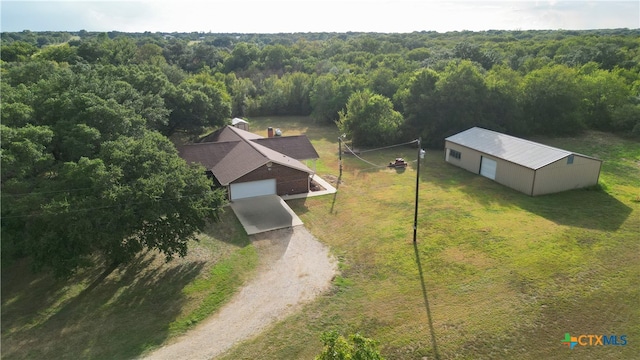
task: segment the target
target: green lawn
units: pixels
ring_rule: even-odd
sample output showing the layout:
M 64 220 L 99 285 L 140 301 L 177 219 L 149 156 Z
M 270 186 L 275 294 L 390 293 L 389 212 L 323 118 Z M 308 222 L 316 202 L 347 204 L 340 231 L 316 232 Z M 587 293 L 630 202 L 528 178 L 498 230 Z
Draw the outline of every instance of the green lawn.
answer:
M 385 168 L 375 168 L 352 157 L 345 157 L 343 176 L 336 195 L 289 202 L 313 234 L 330 246 L 341 262 L 342 275 L 336 279 L 333 291 L 257 338 L 236 348 L 226 359 L 309 359 L 319 352 L 321 331 L 334 329 L 346 334 L 357 332 L 380 341 L 383 355 L 390 359 L 483 359 L 506 358 L 531 359 L 625 359 L 637 357 L 640 348 L 640 144 L 603 133 L 590 133 L 580 137 L 559 139 L 535 139 L 548 144 L 599 157 L 605 161 L 601 176 L 604 190 L 580 190 L 538 197 L 530 197 L 445 163 L 442 151 L 429 151 L 421 167 L 418 238 L 417 247 L 412 243 L 416 172 L 414 163 L 404 173 Z M 270 126 L 282 128 L 284 134 L 307 133 L 319 152 L 318 173 L 330 177 L 338 176 L 337 143 L 338 132 L 333 127 L 316 127 L 303 118 L 272 118 L 251 119 L 252 132 Z M 561 344 L 566 332 L 573 334 L 627 335 L 627 346 L 580 347 L 570 350 Z M 361 155 L 369 162 L 383 165 L 397 156 L 415 160 L 416 149 L 395 148 Z
M 254 339 L 235 348 L 225 359 L 311 359 L 321 351 L 320 333 L 334 329 L 346 334 L 358 332 L 380 342 L 381 353 L 389 359 L 632 359 L 640 352 L 640 143 L 601 133 L 591 133 L 578 137 L 535 140 L 604 159 L 601 181 L 603 190 L 580 190 L 533 198 L 443 162 L 443 151 L 429 151 L 421 167 L 419 221 L 416 247 L 412 242 L 416 175 L 414 163 L 404 172 L 369 165 L 345 155 L 343 176 L 336 195 L 288 201 L 310 231 L 331 248 L 340 263 L 341 274 L 335 279 L 332 291 Z M 100 272 L 85 272 L 66 282 L 26 273 L 26 263 L 2 268 L 2 359 L 67 358 L 130 359 L 188 329 L 223 304 L 255 269 L 257 255 L 229 208 L 220 223 L 201 236 L 202 241 L 192 247 L 189 258 L 164 265 L 161 258 L 150 253 L 99 282 Z M 338 130 L 333 126 L 318 126 L 303 117 L 250 119 L 251 130 L 266 137 L 266 126 L 282 129 L 284 135 L 307 134 L 321 156 L 315 168 L 326 180 L 338 177 Z M 571 350 L 561 344 L 566 332 L 574 336 L 582 334 L 627 335 L 627 346 L 579 347 Z M 416 149 L 402 147 L 362 154 L 367 161 L 383 165 L 397 156 L 415 160 Z

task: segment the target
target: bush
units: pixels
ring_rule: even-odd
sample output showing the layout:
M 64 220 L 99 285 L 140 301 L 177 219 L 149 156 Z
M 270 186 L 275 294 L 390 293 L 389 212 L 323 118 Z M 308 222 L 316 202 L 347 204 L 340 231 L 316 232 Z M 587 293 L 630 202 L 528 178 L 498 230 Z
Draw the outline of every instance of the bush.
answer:
M 359 334 L 354 334 L 350 335 L 348 340 L 336 331 L 324 332 L 321 336 L 324 346 L 322 353 L 316 356 L 315 360 L 384 360 L 377 349 L 378 343 L 374 340 L 364 337 Z

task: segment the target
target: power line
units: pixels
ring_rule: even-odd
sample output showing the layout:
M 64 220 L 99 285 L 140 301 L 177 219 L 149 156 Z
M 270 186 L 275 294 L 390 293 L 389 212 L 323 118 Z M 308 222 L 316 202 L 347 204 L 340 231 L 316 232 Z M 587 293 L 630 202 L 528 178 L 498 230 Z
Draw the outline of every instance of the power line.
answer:
M 367 171 L 380 169 L 382 167 L 389 167 L 386 165 L 382 166 L 376 165 L 373 167 L 364 168 L 360 169 L 354 168 L 353 170 L 361 172 L 365 172 Z M 410 163 L 414 163 L 418 160 L 413 160 L 409 161 L 405 161 L 405 162 Z
M 378 148 L 363 150 L 359 152 L 362 153 L 368 152 L 381 150 L 396 147 L 403 146 L 415 143 L 419 140 L 412 140 L 412 141 L 400 144 L 392 145 Z
M 345 148 L 352 154 L 357 158 L 362 161 L 374 167 L 385 167 L 386 165 L 383 166 L 375 164 L 364 159 L 359 156 L 351 149 L 345 144 L 344 143 Z
M 414 140 L 409 142 L 383 147 L 361 151 L 361 153 L 375 151 L 391 148 L 395 147 L 408 145 L 411 144 L 418 142 L 418 140 Z M 357 158 L 362 161 L 368 164 L 373 166 L 375 168 L 387 167 L 387 165 L 381 165 L 375 164 L 364 159 L 359 156 L 350 148 L 345 144 L 344 145 L 347 150 Z

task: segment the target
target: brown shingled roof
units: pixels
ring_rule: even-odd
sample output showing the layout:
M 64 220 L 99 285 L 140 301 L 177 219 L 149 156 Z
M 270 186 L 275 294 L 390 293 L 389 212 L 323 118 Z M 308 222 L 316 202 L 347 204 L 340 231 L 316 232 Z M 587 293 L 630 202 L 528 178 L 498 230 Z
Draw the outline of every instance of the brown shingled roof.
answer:
M 317 152 L 309 140 L 305 135 L 300 135 L 296 136 L 275 137 L 269 138 L 262 138 L 251 140 L 257 143 L 278 152 L 294 158 L 300 160 L 316 159 L 320 157 Z
M 226 185 L 263 165 L 271 162 L 313 174 L 313 171 L 299 161 L 293 156 L 275 150 L 257 141 L 264 139 L 258 135 L 231 126 L 227 126 L 201 138 L 198 143 L 183 146 L 179 148 L 179 155 L 188 162 L 203 164 L 216 178 L 222 185 Z M 306 146 L 303 141 L 308 141 L 305 135 L 304 139 L 299 138 L 295 141 L 288 141 L 292 144 L 297 144 L 299 150 Z M 318 153 L 313 150 L 316 159 Z M 307 150 L 305 157 L 311 153 Z M 296 152 L 286 151 L 292 155 Z M 290 137 L 283 137 L 279 139 L 285 139 Z M 264 142 L 268 144 L 277 142 Z
M 209 170 L 215 166 L 219 162 L 236 146 L 241 142 L 239 141 L 234 141 L 230 142 L 220 142 L 218 143 L 214 142 L 190 144 L 179 147 L 178 152 L 180 157 L 191 163 L 199 163 Z

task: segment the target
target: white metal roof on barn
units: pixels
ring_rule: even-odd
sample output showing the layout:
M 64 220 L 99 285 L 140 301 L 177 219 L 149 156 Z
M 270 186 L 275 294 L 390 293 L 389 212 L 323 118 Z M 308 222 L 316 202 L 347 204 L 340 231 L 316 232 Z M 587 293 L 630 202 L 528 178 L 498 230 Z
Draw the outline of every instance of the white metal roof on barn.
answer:
M 444 140 L 454 143 L 485 153 L 489 155 L 515 163 L 528 168 L 536 170 L 570 155 L 573 154 L 589 158 L 591 157 L 560 149 L 523 139 L 478 127 L 474 127 L 449 137 Z

